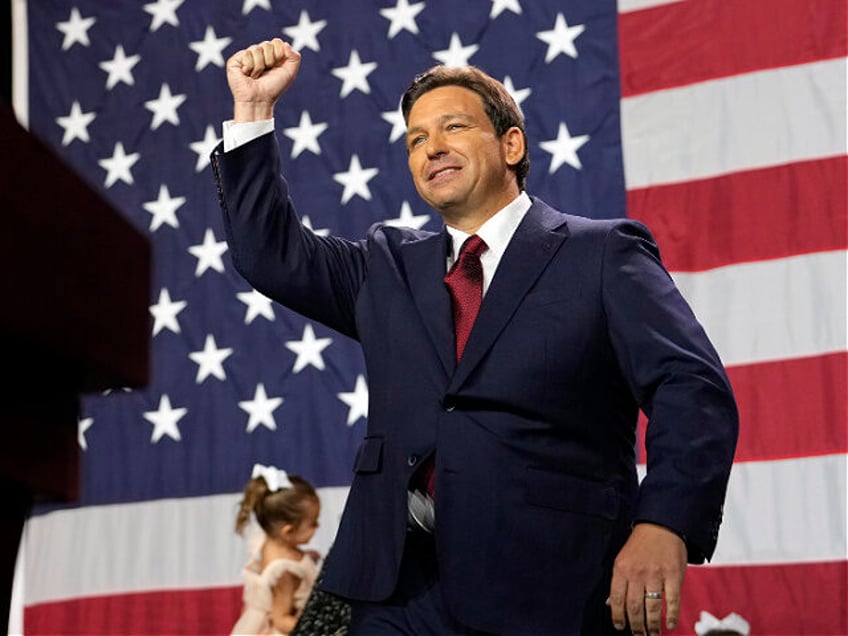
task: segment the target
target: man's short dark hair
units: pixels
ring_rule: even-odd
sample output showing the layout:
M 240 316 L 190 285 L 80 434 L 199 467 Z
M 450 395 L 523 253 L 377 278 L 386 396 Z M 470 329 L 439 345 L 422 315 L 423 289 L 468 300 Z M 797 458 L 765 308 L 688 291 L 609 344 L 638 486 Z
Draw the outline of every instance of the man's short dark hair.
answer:
M 424 93 L 443 86 L 458 86 L 474 91 L 482 98 L 484 110 L 493 126 L 498 137 L 502 136 L 512 127 L 519 128 L 523 136 L 525 151 L 521 159 L 513 168 L 515 172 L 519 189 L 524 190 L 530 165 L 529 150 L 523 117 L 517 105 L 503 84 L 474 66 L 454 67 L 437 65 L 415 77 L 403 96 L 401 102 L 401 111 L 407 126 L 409 114 L 414 104 Z

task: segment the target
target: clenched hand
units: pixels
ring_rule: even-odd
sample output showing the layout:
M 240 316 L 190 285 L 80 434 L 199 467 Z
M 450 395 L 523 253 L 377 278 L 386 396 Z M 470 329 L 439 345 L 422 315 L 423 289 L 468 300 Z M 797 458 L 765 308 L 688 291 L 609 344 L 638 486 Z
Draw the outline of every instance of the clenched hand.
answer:
M 245 122 L 269 119 L 273 116 L 274 105 L 279 97 L 295 80 L 302 56 L 287 43 L 276 37 L 275 39 L 259 43 L 237 52 L 228 59 L 226 65 L 227 79 L 234 101 L 234 118 L 236 122 Z

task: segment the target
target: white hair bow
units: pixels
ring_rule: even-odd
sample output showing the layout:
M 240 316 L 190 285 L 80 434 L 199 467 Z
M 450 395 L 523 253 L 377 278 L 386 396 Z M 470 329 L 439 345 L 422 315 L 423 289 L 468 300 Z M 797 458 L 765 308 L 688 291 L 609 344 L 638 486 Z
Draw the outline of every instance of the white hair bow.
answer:
M 735 631 L 744 636 L 749 636 L 750 632 L 750 625 L 741 615 L 732 612 L 720 620 L 710 613 L 702 610 L 700 614 L 700 619 L 695 625 L 695 631 L 698 636 L 704 636 L 712 631 Z
M 254 464 L 251 478 L 263 477 L 270 491 L 273 492 L 285 488 L 292 488 L 293 485 L 285 471 L 271 466 L 265 466 L 261 464 Z

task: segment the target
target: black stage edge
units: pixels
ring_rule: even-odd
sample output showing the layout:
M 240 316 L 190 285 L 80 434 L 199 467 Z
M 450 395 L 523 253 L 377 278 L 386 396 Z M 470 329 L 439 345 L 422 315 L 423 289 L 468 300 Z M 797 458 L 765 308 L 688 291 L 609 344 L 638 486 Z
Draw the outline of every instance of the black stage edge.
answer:
M 0 48 L 0 60 L 2 60 L 2 68 L 0 68 L 0 88 L 2 99 L 8 103 L 12 104 L 12 33 L 11 22 L 12 0 L 5 3 L 5 7 L 0 13 Z
M 3 227 L 0 231 L 0 271 L 13 274 L 0 276 L 0 349 L 7 378 L 0 384 L 0 500 L 3 506 L 0 525 L 0 634 L 8 633 L 9 601 L 21 530 L 33 501 L 76 502 L 79 494 L 79 451 L 77 432 L 81 395 L 111 388 L 141 388 L 148 382 L 150 369 L 150 335 L 149 316 L 152 252 L 148 237 L 138 230 L 54 153 L 48 145 L 18 124 L 9 102 L 0 99 L 0 180 L 0 211 L 3 215 Z

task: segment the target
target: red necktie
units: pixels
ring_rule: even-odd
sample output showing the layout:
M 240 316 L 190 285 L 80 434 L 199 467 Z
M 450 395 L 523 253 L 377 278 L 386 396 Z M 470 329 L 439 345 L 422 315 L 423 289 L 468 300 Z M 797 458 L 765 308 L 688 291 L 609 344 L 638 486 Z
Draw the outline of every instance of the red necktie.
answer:
M 479 257 L 487 247 L 483 239 L 476 235 L 472 235 L 463 244 L 456 260 L 444 279 L 452 299 L 454 324 L 456 336 L 456 355 L 459 362 L 478 313 L 482 298 L 483 269 Z M 434 499 L 434 456 L 431 455 L 422 467 L 420 480 L 424 484 L 427 494 Z
M 452 297 L 454 325 L 456 336 L 456 350 L 457 362 L 461 359 L 463 351 L 478 313 L 482 299 L 483 270 L 480 260 L 480 255 L 487 247 L 484 241 L 477 235 L 472 235 L 463 243 L 456 261 L 445 277 L 444 281 Z

